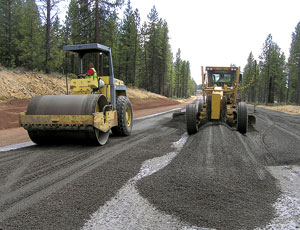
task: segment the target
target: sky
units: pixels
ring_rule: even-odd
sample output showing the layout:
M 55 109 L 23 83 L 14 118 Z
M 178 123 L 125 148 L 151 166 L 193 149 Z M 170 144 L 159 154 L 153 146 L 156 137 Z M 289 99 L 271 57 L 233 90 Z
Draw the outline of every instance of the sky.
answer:
M 247 59 L 251 51 L 257 60 L 261 53 L 263 44 L 269 34 L 272 33 L 273 41 L 277 43 L 288 59 L 292 32 L 294 32 L 297 24 L 300 20 L 300 0 L 183 0 L 131 0 L 132 9 L 138 8 L 141 16 L 141 21 L 145 21 L 154 4 L 158 12 L 159 17 L 164 19 L 168 22 L 170 41 L 174 57 L 179 47 L 181 49 L 182 59 L 190 61 L 191 65 L 191 74 L 197 83 L 201 84 L 201 66 L 228 66 L 232 64 L 239 66 L 243 69 L 247 62 Z
M 261 53 L 263 44 L 269 34 L 272 34 L 273 41 L 277 43 L 288 59 L 292 32 L 294 32 L 296 26 L 300 21 L 300 0 L 131 0 L 131 4 L 133 9 L 137 8 L 140 13 L 142 23 L 147 20 L 147 16 L 155 4 L 159 17 L 164 19 L 168 22 L 170 42 L 174 57 L 178 49 L 181 48 L 181 56 L 183 60 L 189 60 L 191 67 L 191 74 L 197 84 L 201 84 L 201 66 L 228 66 L 232 64 L 239 66 L 243 69 L 247 62 L 248 55 L 252 52 L 255 59 L 259 60 L 258 58 Z M 63 5 L 67 8 L 66 0 Z

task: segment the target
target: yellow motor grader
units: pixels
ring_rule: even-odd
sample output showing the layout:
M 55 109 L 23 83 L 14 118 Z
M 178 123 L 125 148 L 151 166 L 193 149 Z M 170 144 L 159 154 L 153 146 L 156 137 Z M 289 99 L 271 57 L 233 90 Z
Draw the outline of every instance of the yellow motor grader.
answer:
M 109 47 L 96 43 L 91 44 L 71 45 L 64 46 L 62 50 L 77 53 L 79 57 L 79 74 L 77 78 L 71 80 L 70 85 L 71 95 L 53 95 L 37 96 L 31 99 L 26 112 L 19 114 L 19 124 L 26 129 L 32 141 L 38 144 L 77 143 L 104 145 L 107 141 L 111 130 L 114 135 L 121 135 L 125 136 L 130 135 L 132 129 L 133 119 L 132 107 L 127 95 L 127 91 L 123 81 L 114 78 L 111 50 Z M 106 58 L 108 65 L 107 71 L 110 76 L 100 76 L 89 78 L 83 78 L 83 57 L 88 53 L 99 53 L 103 62 L 102 58 Z
M 240 73 L 240 67 L 206 67 L 206 73 L 204 73 L 203 65 L 201 68 L 202 72 L 202 79 L 203 85 L 202 89 L 203 99 L 196 103 L 186 105 L 186 119 L 187 131 L 189 135 L 196 133 L 203 121 L 215 121 L 227 123 L 228 125 L 236 127 L 236 130 L 243 134 L 247 133 L 248 122 L 254 124 L 255 122 L 255 118 L 252 114 L 248 114 L 247 106 L 245 102 L 239 102 L 238 89 L 242 76 Z

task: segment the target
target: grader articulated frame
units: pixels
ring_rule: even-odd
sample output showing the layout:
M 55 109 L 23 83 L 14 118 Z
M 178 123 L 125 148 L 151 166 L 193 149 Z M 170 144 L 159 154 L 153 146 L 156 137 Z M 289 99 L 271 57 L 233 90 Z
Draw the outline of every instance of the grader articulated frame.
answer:
M 240 67 L 206 67 L 206 73 L 204 73 L 203 65 L 201 68 L 202 72 L 202 79 L 203 85 L 202 89 L 203 99 L 193 104 L 188 104 L 186 107 L 186 119 L 187 131 L 189 135 L 196 133 L 203 121 L 214 121 L 227 123 L 228 125 L 236 127 L 236 130 L 243 134 L 247 133 L 248 124 L 248 120 L 251 124 L 255 123 L 255 118 L 252 114 L 248 114 L 247 106 L 245 102 L 240 102 L 238 91 L 239 83 L 241 82 L 242 76 L 240 73 Z

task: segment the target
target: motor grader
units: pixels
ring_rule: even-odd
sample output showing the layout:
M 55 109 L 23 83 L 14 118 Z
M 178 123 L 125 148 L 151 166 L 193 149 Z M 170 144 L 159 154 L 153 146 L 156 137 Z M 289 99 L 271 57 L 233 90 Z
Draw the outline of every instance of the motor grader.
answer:
M 38 144 L 46 144 L 67 143 L 65 142 L 104 145 L 107 141 L 111 130 L 114 135 L 121 135 L 125 136 L 130 135 L 133 123 L 132 121 L 133 117 L 132 108 L 131 104 L 127 96 L 127 91 L 123 81 L 119 80 L 114 77 L 111 49 L 103 45 L 96 43 L 91 44 L 71 45 L 64 46 L 63 50 L 79 54 L 79 74 L 77 78 L 71 80 L 70 84 L 71 95 L 54 95 L 36 96 L 30 100 L 27 111 L 19 115 L 19 124 L 26 129 L 32 141 Z M 89 78 L 83 78 L 83 57 L 89 53 L 99 53 L 101 57 L 102 63 L 105 56 L 107 63 L 109 76 L 100 76 Z
M 203 85 L 202 89 L 203 99 L 196 103 L 186 105 L 186 122 L 188 134 L 193 134 L 197 132 L 201 124 L 205 121 L 218 122 L 222 122 L 226 123 L 232 127 L 236 127 L 236 130 L 243 134 L 247 133 L 248 121 L 253 124 L 255 123 L 255 118 L 252 114 L 248 114 L 247 106 L 245 102 L 239 102 L 238 89 L 240 81 L 241 83 L 242 76 L 240 73 L 240 67 L 206 67 L 206 74 L 201 66 L 202 74 L 202 79 Z

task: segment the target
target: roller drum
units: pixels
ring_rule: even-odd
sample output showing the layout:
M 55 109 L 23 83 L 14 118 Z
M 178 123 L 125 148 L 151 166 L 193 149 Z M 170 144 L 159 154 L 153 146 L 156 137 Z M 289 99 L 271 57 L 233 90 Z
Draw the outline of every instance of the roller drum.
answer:
M 36 96 L 29 103 L 26 114 L 29 115 L 91 115 L 96 112 L 103 112 L 103 107 L 108 104 L 108 102 L 105 96 L 101 94 L 92 94 L 88 95 L 56 95 Z M 28 130 L 28 133 L 32 141 L 38 144 L 48 144 L 71 143 L 89 144 L 104 145 L 109 137 L 109 132 L 102 132 L 94 127 L 92 126 L 79 127 L 72 129 L 69 127 L 60 126 L 56 127 L 46 127 L 48 126 L 35 130 Z

